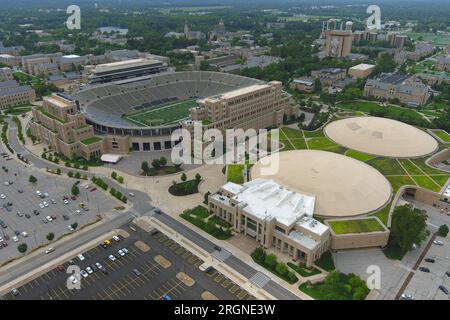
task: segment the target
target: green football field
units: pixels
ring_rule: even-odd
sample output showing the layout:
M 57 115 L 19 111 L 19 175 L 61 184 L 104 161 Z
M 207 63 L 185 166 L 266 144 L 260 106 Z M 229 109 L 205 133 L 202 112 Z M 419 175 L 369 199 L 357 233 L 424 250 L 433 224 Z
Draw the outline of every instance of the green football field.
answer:
M 196 106 L 197 104 L 195 99 L 190 99 L 163 106 L 148 110 L 144 110 L 140 112 L 125 116 L 126 119 L 132 122 L 141 126 L 154 126 L 168 124 L 181 120 L 190 116 L 190 109 Z

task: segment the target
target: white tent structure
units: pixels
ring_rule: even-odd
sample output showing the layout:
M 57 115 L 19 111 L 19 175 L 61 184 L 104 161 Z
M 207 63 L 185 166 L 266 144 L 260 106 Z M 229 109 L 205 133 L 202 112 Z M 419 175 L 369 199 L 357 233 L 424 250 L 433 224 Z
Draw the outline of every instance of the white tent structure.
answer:
M 121 155 L 109 154 L 103 154 L 101 157 L 101 159 L 103 162 L 115 164 L 119 162 L 123 157 Z

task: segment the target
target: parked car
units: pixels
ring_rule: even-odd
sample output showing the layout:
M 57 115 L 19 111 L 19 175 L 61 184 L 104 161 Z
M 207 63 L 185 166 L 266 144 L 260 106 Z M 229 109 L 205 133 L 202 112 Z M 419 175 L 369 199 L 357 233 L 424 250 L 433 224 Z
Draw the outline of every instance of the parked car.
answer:
M 102 267 L 102 265 L 98 262 L 96 262 L 95 265 L 98 269 L 101 269 Z
M 85 257 L 81 254 L 80 254 L 77 256 L 80 261 L 81 262 L 85 260 Z
M 125 248 L 120 249 L 126 254 L 128 254 L 129 251 Z
M 61 264 L 57 266 L 57 270 L 62 272 L 66 270 L 65 269 L 64 265 Z
M 86 270 L 88 274 L 92 274 L 93 272 L 92 268 L 91 267 L 87 267 Z
M 32 217 L 27 213 L 26 215 L 25 213 L 25 217 L 29 219 L 30 218 Z
M 22 189 L 18 189 L 18 193 L 23 193 L 24 191 Z
M 126 255 L 125 254 L 122 250 L 118 250 L 118 254 L 122 257 Z
M 94 187 L 94 188 L 91 189 L 90 192 L 96 191 L 98 189 Z
M 116 257 L 115 259 L 114 255 L 109 255 L 108 258 L 112 261 L 116 261 Z
M 65 205 L 69 204 L 69 201 L 65 199 L 63 201 Z
M 435 240 L 432 242 L 436 245 L 440 245 L 441 246 L 445 244 L 441 241 L 439 240 Z
M 70 220 L 70 218 L 66 215 L 64 215 L 62 216 L 65 221 Z
M 47 254 L 54 252 L 56 250 L 52 247 L 51 247 L 46 250 L 45 251 L 46 255 Z
M 114 240 L 117 242 L 120 242 L 120 238 L 118 236 L 115 235 L 112 237 L 113 239 Z
M 0 194 L 0 198 L 2 199 L 6 199 L 6 195 L 4 194 Z
M 423 272 L 429 273 L 430 271 L 430 269 L 426 267 L 419 267 L 419 270 Z
M 83 278 L 84 278 L 88 277 L 88 273 L 84 270 L 81 270 L 80 273 Z
M 20 239 L 16 236 L 13 236 L 12 240 L 15 242 L 18 242 L 19 240 Z
M 39 211 L 35 209 L 34 211 L 33 209 L 33 214 L 37 216 L 38 215 L 41 213 Z
M 53 220 L 50 216 L 46 216 L 46 219 L 48 222 L 52 222 Z
M 449 291 L 445 286 L 441 285 L 440 284 L 439 289 L 447 295 L 449 294 Z
M 140 271 L 139 270 L 135 268 L 135 269 L 132 270 L 135 275 L 137 276 L 141 275 Z
M 131 192 L 129 194 L 130 197 L 135 197 L 135 194 Z
M 431 258 L 425 258 L 424 261 L 431 263 L 435 263 L 435 259 Z
M 413 296 L 410 294 L 405 294 L 405 293 L 401 295 L 400 300 L 413 300 Z
M 20 212 L 17 212 L 17 216 L 22 217 L 24 216 L 24 214 Z
M 28 233 L 25 231 L 24 230 L 21 234 L 24 238 L 28 237 Z
M 76 196 L 71 195 L 73 196 L 69 197 L 73 200 L 76 200 L 77 199 Z
M 10 291 L 13 296 L 16 296 L 20 294 L 18 290 L 19 289 L 13 288 L 12 287 L 11 291 Z

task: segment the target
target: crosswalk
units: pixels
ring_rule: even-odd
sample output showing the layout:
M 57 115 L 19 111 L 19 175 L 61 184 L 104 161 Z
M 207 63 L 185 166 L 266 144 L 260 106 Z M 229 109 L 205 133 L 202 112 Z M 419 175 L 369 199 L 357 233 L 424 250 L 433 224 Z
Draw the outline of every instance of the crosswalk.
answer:
M 259 288 L 263 288 L 271 279 L 268 276 L 261 272 L 258 272 L 255 274 L 249 279 L 250 283 L 251 283 Z

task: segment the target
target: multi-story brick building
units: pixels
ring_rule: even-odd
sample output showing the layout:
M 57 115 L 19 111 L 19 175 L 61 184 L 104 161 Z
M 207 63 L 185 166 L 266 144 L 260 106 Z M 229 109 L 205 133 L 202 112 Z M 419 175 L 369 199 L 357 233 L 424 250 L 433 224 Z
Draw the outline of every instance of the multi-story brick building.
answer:
M 293 79 L 292 83 L 291 84 L 291 88 L 299 90 L 305 92 L 309 93 L 314 91 L 314 83 L 315 79 L 313 78 L 308 78 L 304 77 L 304 78 Z
M 208 199 L 209 210 L 216 216 L 231 224 L 234 231 L 243 234 L 259 243 L 266 248 L 279 250 L 296 261 L 302 262 L 309 266 L 325 252 L 329 249 L 331 239 L 329 227 L 314 219 L 313 214 L 315 203 L 315 197 L 288 190 L 271 180 L 258 178 L 242 185 L 229 182 L 222 186 L 217 193 L 210 195 Z
M 429 87 L 413 76 L 399 73 L 390 74 L 381 74 L 377 79 L 369 79 L 366 83 L 364 90 L 364 96 L 370 97 L 368 96 L 379 98 L 377 99 L 389 100 L 397 98 L 402 103 L 415 107 L 424 105 L 430 97 Z
M 5 109 L 11 107 L 30 103 L 36 99 L 35 91 L 29 86 L 21 86 L 14 80 L 0 82 L 0 109 Z
M 100 157 L 102 153 L 103 143 L 103 139 L 95 136 L 92 126 L 86 124 L 85 117 L 80 111 L 77 103 L 69 98 L 59 94 L 54 94 L 44 98 L 43 106 L 33 108 L 33 118 L 30 125 L 33 136 L 53 147 L 55 151 L 60 153 L 69 158 L 78 157 L 83 157 L 87 159 Z
M 5 68 L 0 68 L 0 82 L 5 81 L 9 81 L 13 80 L 13 74 L 11 69 L 7 67 L 3 67 Z
M 345 79 L 347 74 L 345 69 L 337 68 L 326 68 L 319 70 L 315 70 L 311 72 L 311 76 L 315 79 L 319 79 L 323 87 L 324 86 L 329 86 L 333 85 L 337 81 Z

